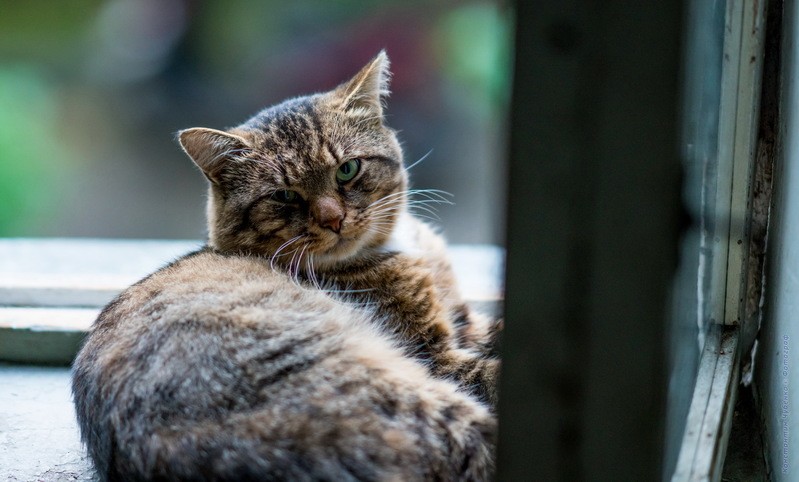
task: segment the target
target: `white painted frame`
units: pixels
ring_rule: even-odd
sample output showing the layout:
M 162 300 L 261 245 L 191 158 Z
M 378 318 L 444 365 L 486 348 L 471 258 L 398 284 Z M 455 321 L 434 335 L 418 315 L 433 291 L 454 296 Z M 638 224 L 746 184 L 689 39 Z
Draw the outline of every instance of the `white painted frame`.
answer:
M 737 325 L 742 321 L 746 274 L 746 260 L 749 249 L 748 228 L 750 217 L 752 176 L 756 150 L 765 32 L 765 2 L 746 0 L 728 0 L 726 10 L 719 134 L 718 182 L 715 203 L 716 232 L 713 245 L 712 294 L 711 321 L 728 325 Z
M 715 226 L 711 272 L 710 328 L 705 343 L 682 444 L 672 482 L 720 481 L 740 375 L 740 328 L 744 315 L 749 245 L 748 230 L 751 208 L 751 196 L 757 139 L 765 32 L 765 1 L 728 0 L 726 6 L 720 113 L 717 188 L 715 202 Z

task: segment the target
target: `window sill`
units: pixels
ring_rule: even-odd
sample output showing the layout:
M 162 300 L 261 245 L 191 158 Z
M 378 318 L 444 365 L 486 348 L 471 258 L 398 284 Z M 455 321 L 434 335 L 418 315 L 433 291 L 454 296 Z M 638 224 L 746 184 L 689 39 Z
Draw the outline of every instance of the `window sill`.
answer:
M 102 307 L 123 289 L 172 260 L 201 246 L 200 241 L 111 240 L 84 239 L 0 239 L 0 361 L 46 364 L 70 364 L 83 338 Z M 450 248 L 451 259 L 464 298 L 478 310 L 498 315 L 502 293 L 503 253 L 499 247 L 482 245 L 455 245 Z
M 739 336 L 740 330 L 736 327 L 714 324 L 710 328 L 701 359 L 695 387 L 675 472 L 672 478 L 672 482 L 716 481 L 721 479 L 722 471 L 728 443 L 740 374 Z

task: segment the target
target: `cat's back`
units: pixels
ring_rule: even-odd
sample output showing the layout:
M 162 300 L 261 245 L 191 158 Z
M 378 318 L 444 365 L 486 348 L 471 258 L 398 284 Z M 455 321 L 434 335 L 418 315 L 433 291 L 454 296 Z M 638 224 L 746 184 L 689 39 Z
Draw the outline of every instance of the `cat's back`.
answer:
M 188 323 L 221 318 L 228 322 L 247 324 L 251 320 L 242 310 L 262 308 L 271 314 L 267 319 L 259 318 L 258 324 L 277 322 L 273 314 L 277 311 L 285 310 L 287 315 L 301 311 L 312 311 L 317 303 L 328 305 L 333 301 L 318 291 L 306 289 L 292 280 L 283 272 L 272 268 L 268 260 L 259 257 L 223 254 L 204 247 L 171 263 L 126 289 L 101 312 L 95 328 L 102 332 L 106 330 L 135 331 L 150 329 L 152 324 L 164 325 Z
M 403 355 L 364 312 L 330 298 L 318 290 L 301 287 L 261 258 L 222 255 L 206 249 L 178 260 L 126 290 L 102 312 L 75 363 L 73 389 L 82 433 L 102 478 L 112 480 L 284 480 L 364 480 L 481 479 L 489 474 L 494 419 L 482 405 L 459 391 L 454 384 L 430 378 L 423 366 Z

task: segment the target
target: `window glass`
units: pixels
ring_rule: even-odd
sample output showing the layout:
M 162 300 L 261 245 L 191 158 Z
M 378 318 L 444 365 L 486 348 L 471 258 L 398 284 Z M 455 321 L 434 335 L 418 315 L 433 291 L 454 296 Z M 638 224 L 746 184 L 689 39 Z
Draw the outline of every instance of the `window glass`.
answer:
M 683 129 L 681 144 L 684 176 L 683 201 L 686 211 L 685 227 L 680 248 L 680 264 L 675 280 L 670 332 L 669 361 L 669 377 L 667 439 L 664 469 L 669 478 L 674 469 L 690 404 L 702 349 L 710 321 L 711 298 L 713 294 L 711 283 L 716 212 L 715 205 L 718 172 L 719 120 L 721 93 L 725 11 L 725 2 L 717 0 L 695 0 L 688 3 L 688 14 L 684 52 L 683 109 L 682 115 Z

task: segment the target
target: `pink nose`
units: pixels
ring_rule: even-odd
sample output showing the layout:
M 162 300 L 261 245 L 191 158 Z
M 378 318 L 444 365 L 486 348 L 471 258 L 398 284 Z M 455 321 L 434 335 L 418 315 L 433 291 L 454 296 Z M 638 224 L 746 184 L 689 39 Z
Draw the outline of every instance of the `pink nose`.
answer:
M 311 209 L 311 213 L 316 222 L 322 227 L 330 229 L 339 234 L 345 215 L 344 210 L 340 203 L 335 199 L 331 197 L 322 197 L 312 204 Z

